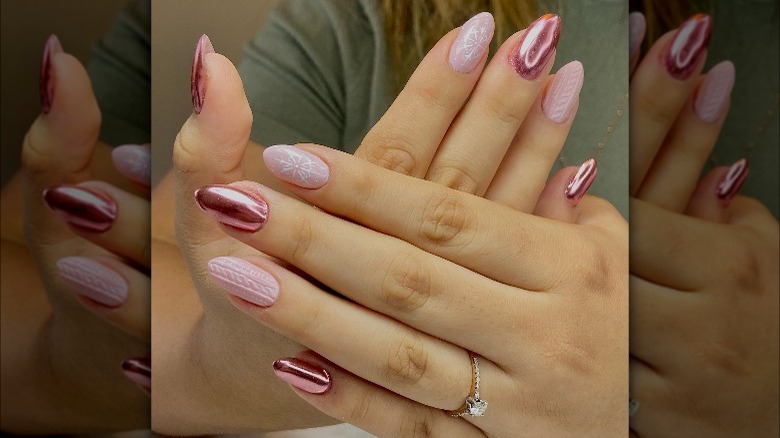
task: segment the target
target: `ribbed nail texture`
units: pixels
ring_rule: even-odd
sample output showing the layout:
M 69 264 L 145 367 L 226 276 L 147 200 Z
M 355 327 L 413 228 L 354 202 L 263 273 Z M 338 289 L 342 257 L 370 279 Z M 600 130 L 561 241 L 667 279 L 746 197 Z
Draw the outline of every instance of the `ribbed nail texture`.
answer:
M 726 105 L 729 100 L 735 79 L 735 70 L 733 64 L 729 61 L 724 61 L 712 68 L 707 74 L 698 91 L 694 104 L 694 109 L 699 118 L 705 122 L 712 123 L 719 119 L 725 111 Z
M 151 185 L 151 153 L 149 145 L 122 145 L 112 149 L 112 160 L 114 165 L 121 174 L 131 180 L 140 184 L 147 186 Z
M 329 390 L 331 386 L 331 377 L 327 370 L 321 367 L 296 358 L 283 358 L 275 361 L 273 364 L 274 373 L 281 379 L 297 388 L 309 393 L 316 394 L 321 394 Z
M 128 294 L 128 286 L 124 278 L 118 273 L 104 264 L 90 258 L 78 256 L 72 256 L 59 259 L 56 264 L 58 275 L 76 292 L 98 303 L 108 307 L 118 307 L 124 303 Z
M 546 14 L 534 21 L 526 30 L 519 44 L 515 55 L 514 55 L 512 63 L 517 73 L 526 80 L 533 80 L 537 78 L 544 69 L 547 63 L 553 54 L 557 45 L 560 34 L 561 20 L 559 16 L 554 14 Z
M 486 11 L 476 15 L 463 24 L 456 39 L 450 49 L 449 58 L 449 64 L 457 72 L 466 74 L 471 72 L 478 66 L 489 46 L 492 39 L 495 26 L 493 16 Z
M 112 199 L 105 195 L 84 187 L 69 185 L 59 185 L 45 189 L 43 195 L 44 201 L 51 210 L 71 224 L 91 232 L 104 232 L 110 229 L 117 216 L 118 205 Z
M 280 287 L 275 278 L 266 271 L 243 259 L 232 257 L 217 257 L 208 262 L 208 271 L 213 280 L 228 292 L 244 300 L 262 307 L 268 307 L 275 303 L 279 295 Z
M 552 122 L 561 123 L 568 119 L 577 101 L 584 79 L 584 72 L 582 64 L 578 61 L 572 61 L 559 69 L 555 75 L 545 95 L 542 105 L 543 112 Z
M 254 232 L 260 230 L 267 221 L 269 212 L 267 203 L 259 197 L 231 187 L 222 185 L 210 185 L 196 190 L 195 197 L 198 204 L 205 213 L 222 224 L 244 231 Z

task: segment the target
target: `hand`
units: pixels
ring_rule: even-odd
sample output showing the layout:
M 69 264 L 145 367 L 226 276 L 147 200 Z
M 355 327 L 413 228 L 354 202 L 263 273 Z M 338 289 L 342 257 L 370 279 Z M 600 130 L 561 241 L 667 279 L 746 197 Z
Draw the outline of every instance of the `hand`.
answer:
M 740 160 L 729 168 L 720 166 L 698 179 L 719 134 L 729 106 L 729 97 L 734 81 L 734 68 L 728 60 L 716 65 L 705 75 L 699 75 L 704 62 L 711 18 L 697 15 L 680 27 L 695 30 L 689 45 L 702 47 L 685 68 L 672 71 L 688 71 L 687 75 L 673 75 L 657 60 L 665 58 L 670 42 L 686 32 L 666 34 L 653 45 L 632 78 L 632 194 L 631 323 L 631 364 L 632 396 L 640 405 L 631 422 L 632 436 L 652 437 L 679 436 L 723 437 L 740 436 L 774 436 L 778 434 L 778 221 L 756 200 L 736 195 L 747 173 L 746 162 Z

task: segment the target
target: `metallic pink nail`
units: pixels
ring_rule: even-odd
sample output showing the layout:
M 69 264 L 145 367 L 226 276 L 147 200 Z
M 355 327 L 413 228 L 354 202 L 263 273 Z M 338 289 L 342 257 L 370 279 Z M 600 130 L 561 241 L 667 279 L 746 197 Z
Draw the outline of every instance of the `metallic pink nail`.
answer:
M 694 104 L 694 109 L 699 118 L 704 122 L 711 123 L 719 119 L 724 112 L 734 84 L 735 78 L 735 72 L 734 65 L 729 61 L 725 61 L 718 64 L 708 72 L 698 91 Z
M 732 199 L 740 189 L 744 183 L 748 174 L 749 166 L 748 159 L 742 158 L 732 164 L 727 173 L 721 181 L 716 190 L 716 194 L 722 205 L 727 206 L 729 205 Z
M 204 103 L 206 93 L 207 81 L 204 69 L 203 61 L 206 54 L 215 52 L 212 44 L 208 36 L 203 33 L 196 43 L 191 75 L 191 89 L 193 109 L 196 114 L 200 114 Z
M 273 306 L 279 295 L 280 287 L 275 278 L 269 273 L 246 260 L 234 257 L 218 257 L 208 261 L 208 272 L 215 282 L 231 294 L 251 303 L 264 307 Z
M 151 358 L 146 357 L 129 358 L 122 362 L 121 367 L 123 374 L 130 380 L 138 385 L 147 393 L 151 393 Z
M 54 70 L 52 64 L 52 59 L 53 55 L 64 51 L 56 35 L 52 34 L 48 38 L 45 44 L 39 78 L 39 90 L 43 114 L 49 114 L 53 103 L 55 83 Z
M 330 173 L 329 168 L 319 157 L 304 150 L 290 145 L 275 145 L 265 149 L 263 155 L 264 162 L 268 169 L 277 177 L 285 181 L 303 188 L 314 189 L 322 187 L 328 181 Z
M 469 73 L 475 69 L 479 64 L 488 48 L 492 39 L 495 25 L 493 17 L 489 12 L 483 12 L 476 15 L 463 24 L 456 38 L 451 47 L 449 55 L 449 64 L 456 71 L 464 74 Z
M 297 358 L 283 358 L 275 361 L 273 364 L 274 373 L 281 379 L 295 387 L 306 392 L 314 394 L 322 394 L 329 390 L 331 386 L 331 377 L 327 370 L 323 368 Z
M 536 20 L 527 28 L 520 41 L 515 56 L 511 57 L 511 62 L 516 72 L 522 77 L 527 80 L 534 80 L 541 74 L 556 48 L 560 34 L 561 20 L 559 16 L 555 14 L 546 14 Z
M 122 145 L 112 149 L 112 160 L 116 168 L 122 175 L 135 182 L 149 187 L 151 183 L 151 155 L 149 145 Z
M 640 48 L 645 36 L 646 30 L 646 21 L 644 15 L 640 12 L 634 12 L 629 14 L 629 54 L 630 70 L 632 73 L 638 61 L 640 53 Z
M 572 205 L 577 205 L 583 196 L 584 196 L 594 180 L 597 172 L 597 164 L 596 159 L 592 158 L 587 160 L 580 166 L 575 174 L 570 180 L 565 191 L 565 197 L 568 203 Z
M 662 54 L 662 61 L 670 75 L 678 79 L 683 80 L 687 79 L 692 73 L 698 65 L 699 61 L 705 53 L 711 37 L 712 21 L 710 15 L 699 13 L 690 18 L 680 26 L 664 54 Z
M 560 68 L 554 77 L 548 89 L 542 102 L 542 108 L 545 115 L 551 120 L 556 123 L 562 123 L 568 119 L 577 101 L 584 79 L 584 70 L 582 64 L 578 61 L 573 61 Z
M 108 307 L 118 307 L 124 303 L 128 294 L 128 285 L 124 278 L 118 273 L 104 264 L 90 258 L 78 256 L 73 256 L 60 259 L 56 263 L 57 273 L 76 292 L 98 303 Z
M 116 219 L 118 207 L 112 199 L 105 195 L 84 187 L 69 185 L 58 185 L 46 189 L 43 194 L 44 200 L 49 208 L 72 225 L 93 232 L 104 232 L 110 229 Z
M 269 211 L 267 203 L 259 197 L 231 187 L 222 185 L 210 185 L 196 190 L 195 197 L 198 204 L 205 213 L 221 223 L 239 230 L 254 232 L 260 230 L 267 221 Z

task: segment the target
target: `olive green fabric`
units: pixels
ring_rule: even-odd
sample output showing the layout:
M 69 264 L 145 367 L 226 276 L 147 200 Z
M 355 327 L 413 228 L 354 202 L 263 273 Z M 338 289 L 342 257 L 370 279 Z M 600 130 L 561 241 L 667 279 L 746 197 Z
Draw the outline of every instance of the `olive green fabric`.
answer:
M 384 21 L 376 0 L 288 0 L 281 3 L 271 15 L 265 25 L 245 47 L 245 56 L 239 68 L 254 116 L 251 138 L 264 145 L 313 141 L 353 153 L 366 133 L 388 108 L 394 98 L 393 77 L 384 32 Z M 563 8 L 549 8 L 563 17 L 563 25 L 554 70 L 575 58 L 584 64 L 585 82 L 581 93 L 579 111 L 562 154 L 566 165 L 578 165 L 589 157 L 612 120 L 628 89 L 627 6 L 623 0 L 588 0 L 566 2 Z M 600 156 L 598 176 L 590 192 L 608 199 L 626 216 L 628 211 L 628 108 Z M 518 30 L 528 23 L 518 23 Z

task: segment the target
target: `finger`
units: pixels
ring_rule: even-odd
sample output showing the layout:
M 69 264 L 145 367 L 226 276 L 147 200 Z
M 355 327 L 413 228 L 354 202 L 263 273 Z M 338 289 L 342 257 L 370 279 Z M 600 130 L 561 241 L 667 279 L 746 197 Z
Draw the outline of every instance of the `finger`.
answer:
M 733 198 L 738 192 L 748 175 L 749 166 L 747 159 L 740 159 L 729 167 L 722 166 L 714 169 L 705 175 L 698 184 L 688 203 L 686 214 L 702 219 L 715 222 L 728 222 L 730 215 L 729 207 Z
M 717 140 L 727 112 L 731 90 L 734 83 L 734 68 L 731 62 L 725 61 L 712 68 L 706 76 L 700 80 L 697 87 L 682 109 L 676 122 L 668 134 L 636 196 L 641 199 L 658 205 L 671 211 L 683 212 L 697 184 L 701 171 Z
M 485 197 L 525 212 L 532 211 L 543 189 L 551 169 L 565 141 L 576 113 L 580 91 L 584 78 L 582 64 L 578 61 L 572 61 L 561 68 L 548 82 L 545 93 L 539 96 L 512 143 L 487 192 Z
M 457 30 L 451 31 L 440 40 L 423 59 L 399 95 L 378 123 L 370 130 L 357 150 L 355 155 L 387 169 L 419 177 L 424 176 L 435 153 L 456 115 L 471 92 L 482 70 L 494 29 L 493 16 L 485 12 L 474 17 Z
M 140 187 L 144 193 L 149 193 L 151 184 L 151 153 L 149 144 L 143 145 L 122 145 L 117 147 L 112 150 L 112 161 L 119 172 L 124 176 Z
M 632 75 L 639 61 L 641 53 L 641 46 L 645 37 L 646 29 L 646 21 L 644 15 L 640 12 L 633 12 L 629 14 L 629 51 L 630 75 Z
M 541 90 L 552 65 L 560 31 L 561 18 L 554 14 L 546 14 L 535 21 L 523 32 L 519 32 L 508 39 L 499 49 L 491 62 L 482 74 L 472 95 L 447 132 L 427 172 L 426 179 L 460 190 L 481 195 L 485 193 L 506 151 Z
M 694 85 L 703 66 L 711 31 L 711 19 L 708 15 L 697 14 L 684 23 L 673 33 L 667 33 L 655 43 L 633 75 L 630 86 L 631 101 L 630 140 L 632 147 L 632 156 L 630 162 L 630 194 L 637 193 L 658 150 Z
M 74 185 L 58 185 L 47 188 L 43 196 L 49 208 L 68 223 L 75 233 L 113 253 L 123 257 L 148 270 L 151 262 L 150 237 L 150 206 L 148 200 L 140 198 L 103 182 L 92 181 Z
M 591 164 L 587 162 L 579 168 L 572 166 L 561 169 L 548 181 L 538 199 L 533 214 L 543 217 L 571 223 L 575 222 L 578 215 L 578 204 L 591 184 L 596 174 L 596 163 L 593 159 Z M 567 190 L 570 185 L 573 190 Z M 579 169 L 585 169 L 582 173 Z
M 146 342 L 150 342 L 150 278 L 114 258 L 106 257 L 93 258 L 78 256 L 60 258 L 55 265 L 60 279 L 74 292 L 78 295 L 82 304 L 97 315 L 126 332 Z
M 420 404 L 405 398 L 347 372 L 312 352 L 304 352 L 293 358 L 284 358 L 274 362 L 274 372 L 283 380 L 288 383 L 298 395 L 320 411 L 332 417 L 354 425 L 378 437 L 432 436 L 485 437 L 479 429 L 467 422 L 447 415 L 444 411 Z M 320 376 L 327 376 L 330 384 L 326 392 L 319 393 L 321 380 Z M 318 381 L 312 385 L 312 380 Z

